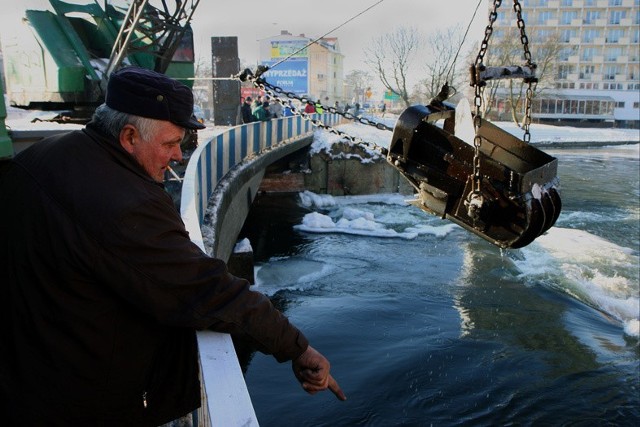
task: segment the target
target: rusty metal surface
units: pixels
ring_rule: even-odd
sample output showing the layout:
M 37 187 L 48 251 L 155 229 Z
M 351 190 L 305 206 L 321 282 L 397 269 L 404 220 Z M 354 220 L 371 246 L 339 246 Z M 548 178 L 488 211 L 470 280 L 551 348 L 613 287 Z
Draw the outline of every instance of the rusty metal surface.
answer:
M 424 210 L 455 222 L 464 228 L 503 248 L 516 248 L 525 246 L 551 227 L 559 216 L 561 204 L 557 174 L 557 159 L 526 143 L 483 119 L 478 133 L 481 139 L 479 148 L 482 204 L 473 213 L 469 208 L 470 193 L 474 190 L 474 147 L 457 138 L 453 133 L 455 116 L 453 107 L 443 103 L 441 107 L 429 106 L 414 106 L 407 109 L 399 118 L 394 131 L 387 160 L 407 178 L 417 191 L 419 199 L 415 204 Z M 442 128 L 433 124 L 440 119 L 446 120 Z

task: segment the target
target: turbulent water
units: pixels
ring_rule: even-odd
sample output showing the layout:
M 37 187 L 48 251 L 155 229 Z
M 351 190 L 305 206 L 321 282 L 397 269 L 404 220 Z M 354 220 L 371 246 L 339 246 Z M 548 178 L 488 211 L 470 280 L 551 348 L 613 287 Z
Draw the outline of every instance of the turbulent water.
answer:
M 397 197 L 370 198 L 264 197 L 256 201 L 243 232 L 250 239 L 258 262 L 256 289 L 270 295 L 284 312 L 331 361 L 334 375 L 349 398 L 342 403 L 326 392 L 311 397 L 303 392 L 293 377 L 289 364 L 279 364 L 271 357 L 256 353 L 248 366 L 246 380 L 261 426 L 297 426 L 600 425 L 637 425 L 640 421 L 639 346 L 638 342 L 640 213 L 639 160 L 638 145 L 607 148 L 547 151 L 558 158 L 564 208 L 554 228 L 524 249 L 503 251 L 455 225 L 403 204 Z

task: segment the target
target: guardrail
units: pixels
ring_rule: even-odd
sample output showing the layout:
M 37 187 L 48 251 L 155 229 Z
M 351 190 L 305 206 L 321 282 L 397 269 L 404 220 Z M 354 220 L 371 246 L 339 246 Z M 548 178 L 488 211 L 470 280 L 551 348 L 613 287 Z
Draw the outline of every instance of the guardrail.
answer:
M 234 169 L 276 148 L 311 135 L 313 130 L 311 122 L 299 116 L 294 116 L 263 122 L 258 122 L 234 127 L 201 144 L 192 154 L 187 167 L 182 185 L 181 206 L 181 215 L 192 241 L 207 253 L 201 230 L 209 200 L 214 194 L 219 183 Z M 210 331 L 202 331 L 198 333 L 203 391 L 203 404 L 199 414 L 200 426 L 257 426 L 258 422 L 244 380 L 230 336 Z M 335 125 L 341 120 L 341 116 L 328 114 L 317 115 L 313 117 L 329 125 Z

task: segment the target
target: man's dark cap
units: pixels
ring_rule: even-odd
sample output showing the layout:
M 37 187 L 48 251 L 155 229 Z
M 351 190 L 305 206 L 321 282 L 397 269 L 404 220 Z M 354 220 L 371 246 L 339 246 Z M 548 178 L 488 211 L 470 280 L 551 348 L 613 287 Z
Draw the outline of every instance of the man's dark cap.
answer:
M 190 88 L 185 85 L 158 72 L 138 67 L 126 67 L 110 75 L 108 83 L 105 103 L 111 108 L 118 111 L 138 116 L 170 122 L 183 128 L 197 130 L 207 127 L 197 121 L 193 114 L 193 94 Z

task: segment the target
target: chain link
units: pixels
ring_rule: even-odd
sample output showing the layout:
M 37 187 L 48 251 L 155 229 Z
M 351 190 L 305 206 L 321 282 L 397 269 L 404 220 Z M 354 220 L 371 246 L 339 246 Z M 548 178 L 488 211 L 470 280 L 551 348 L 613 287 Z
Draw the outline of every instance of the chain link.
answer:
M 493 32 L 493 25 L 497 18 L 497 10 L 500 6 L 503 0 L 494 0 L 492 9 L 489 15 L 489 23 L 485 29 L 485 34 L 478 54 L 475 61 L 476 68 L 483 65 L 484 56 L 486 53 L 488 47 L 489 41 Z
M 528 38 L 526 34 L 525 27 L 525 23 L 522 17 L 522 8 L 518 0 L 514 0 L 514 10 L 516 14 L 517 20 L 517 26 L 520 31 L 520 39 L 523 46 L 524 53 L 524 57 L 526 61 L 526 65 L 533 69 L 536 67 L 532 62 L 532 58 L 528 43 Z
M 489 15 L 489 22 L 485 30 L 485 34 L 473 67 L 472 85 L 474 86 L 474 105 L 475 109 L 474 122 L 475 133 L 474 142 L 473 173 L 471 177 L 472 181 L 472 188 L 465 202 L 468 216 L 475 221 L 479 219 L 484 200 L 481 191 L 481 160 L 480 156 L 481 138 L 479 134 L 481 124 L 482 102 L 485 82 L 481 82 L 479 75 L 480 71 L 484 68 L 484 57 L 488 48 L 489 42 L 493 32 L 493 26 L 497 18 L 497 9 L 502 5 L 502 0 L 494 0 L 492 8 Z
M 489 14 L 489 22 L 485 30 L 485 34 L 473 67 L 472 84 L 474 88 L 474 105 L 475 109 L 474 126 L 475 130 L 472 187 L 465 203 L 467 207 L 469 217 L 475 220 L 479 219 L 479 215 L 483 202 L 481 187 L 482 176 L 480 171 L 481 165 L 480 153 L 481 139 L 479 132 L 481 121 L 482 104 L 485 82 L 481 81 L 479 73 L 484 69 L 484 60 L 493 30 L 493 26 L 497 18 L 497 9 L 502 5 L 502 0 L 494 0 L 492 8 Z M 517 26 L 520 31 L 520 40 L 523 47 L 526 64 L 533 70 L 537 67 L 532 61 L 528 38 L 525 29 L 525 23 L 522 17 L 522 8 L 519 0 L 514 0 L 513 8 L 517 18 Z M 530 144 L 530 137 L 531 109 L 533 93 L 533 85 L 538 81 L 534 78 L 527 78 L 528 85 L 525 99 L 524 136 L 523 141 Z
M 319 105 L 310 99 L 285 90 L 275 85 L 269 83 L 259 76 L 269 69 L 264 67 L 258 67 L 257 75 L 253 75 L 250 70 L 246 70 L 237 77 L 242 81 L 248 80 L 257 88 L 265 92 L 277 102 L 284 106 L 289 106 L 293 114 L 301 116 L 302 118 L 311 122 L 313 126 L 326 130 L 343 138 L 347 139 L 354 144 L 363 145 L 369 148 L 379 151 L 381 155 L 386 156 L 388 152 L 387 148 L 381 146 L 375 143 L 350 135 L 331 126 L 325 124 L 321 121 L 313 118 L 311 114 L 299 110 L 298 108 L 288 105 L 288 99 L 296 99 L 304 106 L 309 102 Z M 364 117 L 358 117 L 351 113 L 341 111 L 332 106 L 326 106 L 319 104 L 324 111 L 342 116 L 346 119 L 366 125 L 372 126 L 379 130 L 393 131 L 393 127 L 389 127 L 383 123 L 376 122 Z M 280 98 L 283 94 L 287 99 Z
M 514 8 L 517 18 L 517 25 L 520 30 L 520 37 L 524 52 L 524 57 L 526 61 L 526 65 L 535 71 L 536 65 L 532 61 L 531 53 L 529 48 L 528 39 L 525 29 L 525 24 L 522 15 L 522 8 L 518 0 L 514 0 Z M 530 143 L 531 136 L 530 134 L 531 112 L 533 93 L 533 85 L 538 81 L 534 78 L 527 80 L 528 85 L 525 98 L 525 113 L 523 127 L 525 132 L 522 140 L 526 143 Z

